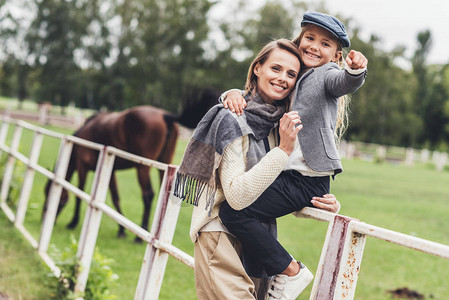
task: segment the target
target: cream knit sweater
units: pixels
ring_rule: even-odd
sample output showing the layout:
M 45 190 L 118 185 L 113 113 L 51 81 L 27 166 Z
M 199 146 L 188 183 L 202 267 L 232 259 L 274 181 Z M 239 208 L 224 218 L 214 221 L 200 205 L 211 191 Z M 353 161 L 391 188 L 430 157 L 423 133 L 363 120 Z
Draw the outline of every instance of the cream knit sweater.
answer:
M 209 216 L 209 210 L 205 210 L 205 197 L 202 196 L 199 201 L 199 205 L 194 207 L 191 221 L 190 236 L 193 242 L 195 242 L 202 227 L 218 217 L 219 208 L 224 200 L 228 201 L 231 207 L 237 210 L 240 210 L 252 204 L 262 193 L 277 177 L 281 172 L 287 163 L 289 156 L 282 150 L 275 146 L 274 130 L 268 137 L 271 150 L 256 164 L 249 171 L 245 172 L 246 161 L 246 157 L 249 147 L 249 140 L 248 136 L 241 137 L 230 143 L 224 150 L 221 163 L 218 169 L 219 182 L 216 190 L 214 205 Z

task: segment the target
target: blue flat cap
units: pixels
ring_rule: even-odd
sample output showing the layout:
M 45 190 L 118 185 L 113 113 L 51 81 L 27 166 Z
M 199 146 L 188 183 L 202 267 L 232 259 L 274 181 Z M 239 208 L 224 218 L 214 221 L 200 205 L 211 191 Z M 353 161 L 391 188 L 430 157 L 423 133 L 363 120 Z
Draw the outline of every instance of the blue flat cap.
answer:
M 301 27 L 309 23 L 319 26 L 329 31 L 341 42 L 343 47 L 350 47 L 350 41 L 347 35 L 344 25 L 336 18 L 332 16 L 317 12 L 313 12 L 309 11 L 304 13 L 303 19 L 301 23 Z

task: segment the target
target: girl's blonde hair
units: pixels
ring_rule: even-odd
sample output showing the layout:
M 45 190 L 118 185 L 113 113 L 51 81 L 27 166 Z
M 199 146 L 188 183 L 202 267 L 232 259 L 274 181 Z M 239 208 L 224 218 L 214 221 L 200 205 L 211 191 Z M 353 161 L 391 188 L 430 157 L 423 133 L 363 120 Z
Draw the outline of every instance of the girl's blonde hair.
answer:
M 349 121 L 349 106 L 351 99 L 349 95 L 344 95 L 339 98 L 338 105 L 337 118 L 335 126 L 334 135 L 338 145 L 345 132 L 348 127 Z M 304 35 L 307 30 L 312 26 L 318 26 L 313 24 L 305 24 L 302 28 L 300 34 L 292 41 L 299 49 L 300 42 Z M 340 68 L 344 68 L 344 60 L 342 54 L 336 63 Z M 337 51 L 342 51 L 343 53 L 343 48 L 341 43 L 338 39 L 331 35 L 337 43 Z
M 245 86 L 245 95 L 255 92 L 257 85 L 257 77 L 254 73 L 254 70 L 257 64 L 263 65 L 275 49 L 280 49 L 285 50 L 297 57 L 300 63 L 300 67 L 302 70 L 303 65 L 298 47 L 291 41 L 287 39 L 277 39 L 265 45 L 258 54 L 251 64 L 248 70 L 247 78 Z M 285 99 L 285 106 L 287 110 L 290 107 L 291 99 L 290 95 Z

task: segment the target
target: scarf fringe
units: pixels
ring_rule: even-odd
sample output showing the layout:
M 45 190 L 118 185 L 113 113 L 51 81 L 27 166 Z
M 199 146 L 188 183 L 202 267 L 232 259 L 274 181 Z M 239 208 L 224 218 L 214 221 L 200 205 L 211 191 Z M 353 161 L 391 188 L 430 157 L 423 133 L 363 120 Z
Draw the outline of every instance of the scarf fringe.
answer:
M 210 216 L 214 203 L 216 188 L 215 186 L 211 186 L 208 182 L 200 181 L 189 176 L 178 172 L 176 177 L 174 190 L 173 195 L 179 198 L 186 203 L 198 206 L 200 198 L 204 191 L 206 192 L 206 203 L 205 210 L 209 210 L 209 216 Z

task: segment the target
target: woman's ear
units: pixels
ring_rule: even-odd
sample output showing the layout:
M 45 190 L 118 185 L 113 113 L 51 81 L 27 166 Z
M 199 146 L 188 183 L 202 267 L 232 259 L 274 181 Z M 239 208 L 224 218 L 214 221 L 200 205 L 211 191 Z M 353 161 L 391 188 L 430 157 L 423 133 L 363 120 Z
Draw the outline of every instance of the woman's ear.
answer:
M 260 73 L 260 68 L 261 66 L 259 62 L 258 61 L 254 67 L 253 72 L 258 78 Z
M 333 58 L 332 62 L 338 62 L 342 56 L 342 51 L 336 51 L 334 59 Z

